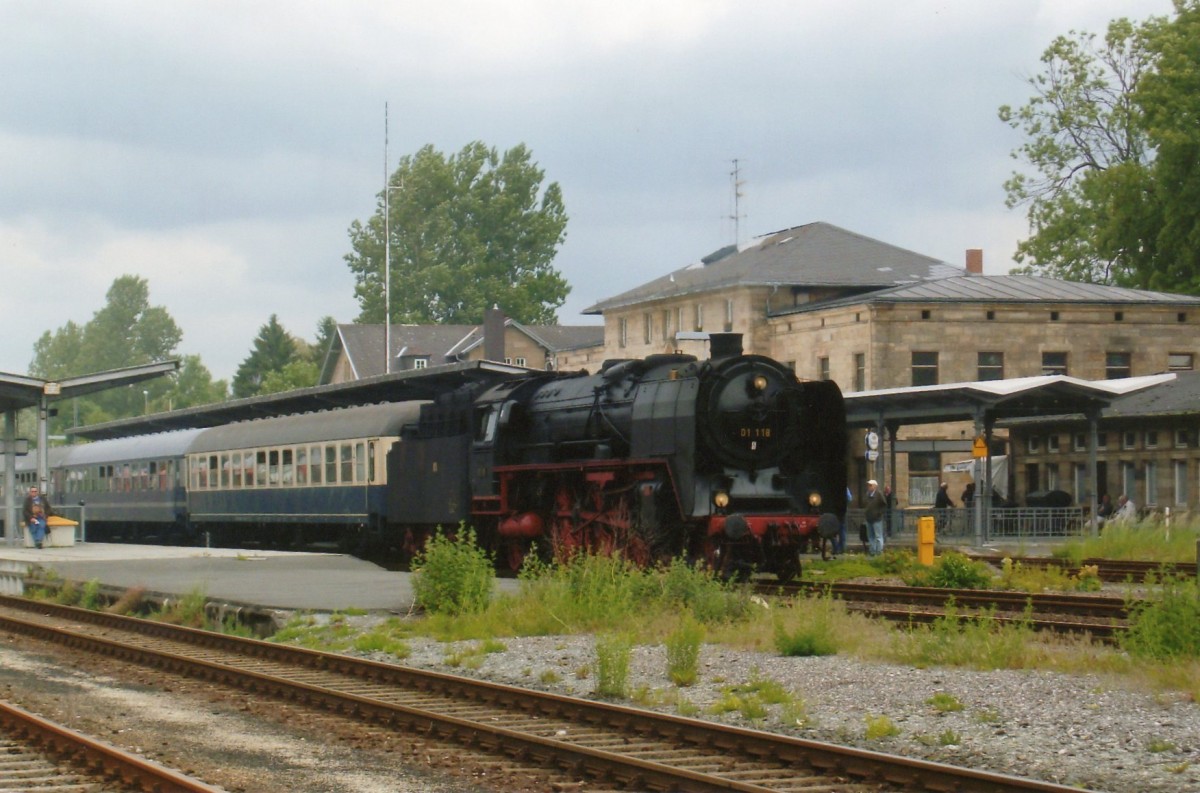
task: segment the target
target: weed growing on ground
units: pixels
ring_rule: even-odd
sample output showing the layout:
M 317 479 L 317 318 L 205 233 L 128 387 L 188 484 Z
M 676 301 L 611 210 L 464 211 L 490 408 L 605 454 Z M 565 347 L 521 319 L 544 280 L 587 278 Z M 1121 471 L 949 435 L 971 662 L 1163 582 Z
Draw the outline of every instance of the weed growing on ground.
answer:
M 940 556 L 931 567 L 910 570 L 903 574 L 904 581 L 911 586 L 920 586 L 957 589 L 978 589 L 990 587 L 993 581 L 991 570 L 986 564 L 968 559 L 965 555 L 954 552 L 947 552 Z
M 939 713 L 944 713 L 962 711 L 965 707 L 955 696 L 946 692 L 938 692 L 925 701 L 930 705 Z
M 777 613 L 774 622 L 774 644 L 777 651 L 785 657 L 798 657 L 832 655 L 838 652 L 838 628 L 836 613 L 845 609 L 839 602 L 835 607 L 835 600 L 829 595 L 799 599 L 787 613 Z
M 698 665 L 700 652 L 705 636 L 704 626 L 690 614 L 685 614 L 681 619 L 677 628 L 667 636 L 665 641 L 667 662 L 667 675 L 676 686 L 688 686 L 694 684 L 698 677 Z
M 610 633 L 597 638 L 595 646 L 595 693 L 601 697 L 620 698 L 625 696 L 628 689 L 632 641 L 627 635 Z
M 1200 658 L 1200 594 L 1196 580 L 1172 575 L 1164 578 L 1157 590 L 1144 599 L 1130 604 L 1129 628 L 1121 637 L 1120 643 L 1123 648 L 1137 657 L 1157 660 L 1188 659 Z
M 865 717 L 866 724 L 865 737 L 868 740 L 880 740 L 897 736 L 902 732 L 899 726 L 894 723 L 895 722 L 885 715 L 869 715 Z
M 1031 642 L 1034 633 L 1027 620 L 1019 623 L 998 623 L 990 609 L 974 617 L 962 617 L 951 601 L 946 607 L 945 613 L 928 626 L 914 625 L 906 632 L 896 634 L 893 650 L 897 659 L 919 667 L 946 665 L 983 669 L 1024 668 L 1029 658 L 1027 645 Z
M 414 573 L 412 580 L 416 605 L 428 612 L 452 614 L 476 613 L 485 609 L 491 599 L 495 567 L 491 555 L 477 544 L 475 530 L 460 526 L 457 535 L 452 538 L 440 532 L 430 539 L 425 548 L 414 557 L 412 565 Z
M 1068 559 L 1077 565 L 1087 558 L 1101 558 L 1117 560 L 1146 560 L 1164 562 L 1195 562 L 1196 544 L 1200 537 L 1200 527 L 1197 523 L 1183 524 L 1177 521 L 1169 526 L 1158 520 L 1148 520 L 1135 524 L 1107 524 L 1099 536 L 1072 540 L 1054 550 L 1054 557 Z

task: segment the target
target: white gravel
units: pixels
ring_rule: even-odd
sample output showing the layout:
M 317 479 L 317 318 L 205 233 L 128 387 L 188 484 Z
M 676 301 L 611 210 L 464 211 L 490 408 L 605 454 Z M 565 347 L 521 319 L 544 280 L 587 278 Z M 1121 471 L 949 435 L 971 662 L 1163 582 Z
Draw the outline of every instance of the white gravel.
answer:
M 780 682 L 803 700 L 808 724 L 795 728 L 782 722 L 783 708 L 774 705 L 765 719 L 752 725 L 736 712 L 721 719 L 746 726 L 793 733 L 799 736 L 1118 793 L 1200 791 L 1200 705 L 1177 696 L 1128 690 L 1112 679 L 1034 671 L 976 671 L 943 668 L 923 669 L 854 660 L 838 656 L 792 658 L 707 645 L 702 651 L 698 684 L 678 690 L 669 680 L 663 646 L 635 647 L 630 661 L 630 691 L 655 692 L 660 703 L 678 695 L 698 707 L 700 718 L 718 718 L 705 712 L 727 687 L 756 679 Z M 588 671 L 596 659 L 591 636 L 504 638 L 505 651 L 486 654 L 477 670 L 445 663 L 449 656 L 471 649 L 473 642 L 450 645 L 422 639 L 408 640 L 413 654 L 402 663 L 580 696 L 593 696 L 595 681 Z M 884 740 L 866 738 L 867 718 L 888 717 L 901 732 Z M 964 709 L 943 714 L 927 701 L 939 691 L 955 697 Z M 661 708 L 676 713 L 674 704 Z

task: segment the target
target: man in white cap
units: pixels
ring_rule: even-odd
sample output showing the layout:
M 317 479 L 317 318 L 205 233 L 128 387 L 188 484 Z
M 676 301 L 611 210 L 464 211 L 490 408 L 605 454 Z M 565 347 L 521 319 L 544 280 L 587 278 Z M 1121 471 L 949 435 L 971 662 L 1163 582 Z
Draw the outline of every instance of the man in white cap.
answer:
M 878 488 L 877 480 L 872 479 L 867 481 L 867 492 L 865 498 L 865 519 L 867 524 L 868 546 L 868 555 L 875 556 L 882 554 L 884 547 L 884 517 L 887 511 L 887 501 Z

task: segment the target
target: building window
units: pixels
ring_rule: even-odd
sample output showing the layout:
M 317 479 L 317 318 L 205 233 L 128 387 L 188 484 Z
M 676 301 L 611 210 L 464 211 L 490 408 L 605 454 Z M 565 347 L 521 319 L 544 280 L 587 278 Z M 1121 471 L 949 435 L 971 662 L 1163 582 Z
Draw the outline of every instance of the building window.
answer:
M 933 504 L 939 487 L 940 479 L 940 455 L 935 452 L 909 452 L 908 457 L 909 483 L 909 501 L 910 505 L 928 506 Z
M 421 357 L 419 358 L 413 358 L 413 369 L 425 369 L 428 367 L 429 359 Z
M 865 354 L 859 353 L 854 356 L 855 373 L 854 384 L 854 391 L 860 392 L 865 390 Z
M 724 329 L 727 333 L 733 330 L 734 308 L 734 303 L 733 299 L 727 299 L 725 305 L 725 320 Z
M 685 308 L 681 306 L 676 308 L 676 332 L 683 332 L 686 326 L 685 323 Z
M 618 322 L 618 346 L 621 348 L 625 348 L 628 342 L 627 331 L 628 330 L 627 325 L 628 323 L 627 318 L 621 317 Z
M 1152 461 L 1145 462 L 1145 504 L 1148 506 L 1158 504 L 1157 482 L 1157 468 L 1156 463 Z
M 527 367 L 527 359 L 524 357 L 515 357 L 515 365 L 522 367 Z
M 1174 444 L 1176 448 L 1187 448 L 1188 444 L 1188 431 L 1185 429 L 1177 429 L 1174 433 Z
M 1046 467 L 1046 490 L 1059 490 L 1059 485 L 1058 468 L 1057 464 L 1048 464 Z
M 929 386 L 938 384 L 938 352 L 919 352 L 913 351 L 911 355 L 912 365 L 912 386 Z
M 1097 451 L 1103 451 L 1107 449 L 1107 440 L 1108 436 L 1106 432 L 1098 431 L 1097 436 Z
M 670 339 L 670 327 L 671 313 L 669 309 L 667 310 L 663 310 L 662 315 L 662 338 L 665 342 Z
M 986 319 L 990 321 L 995 319 L 995 310 L 988 310 L 986 313 Z
M 1136 496 L 1136 476 L 1134 464 L 1130 462 L 1121 462 L 1120 465 L 1121 476 L 1122 494 Z
M 1082 503 L 1087 487 L 1087 477 L 1086 475 L 1087 469 L 1084 464 L 1078 463 L 1073 466 L 1073 485 L 1077 503 Z
M 1047 452 L 1051 453 L 1055 453 L 1059 452 L 1059 436 L 1055 434 L 1047 436 L 1046 443 L 1047 441 Z
M 1050 321 L 1059 321 L 1060 315 L 1059 311 L 1050 311 Z
M 1126 431 L 1122 433 L 1122 449 L 1127 450 L 1131 450 L 1136 448 L 1137 433 L 1133 431 Z
M 1068 356 L 1067 352 L 1059 352 L 1042 352 L 1042 374 L 1047 375 L 1068 375 Z
M 1035 492 L 1041 490 L 1040 469 L 1038 463 L 1028 463 L 1025 467 L 1026 493 Z
M 644 337 L 644 343 L 648 344 L 652 343 L 653 337 L 653 325 L 652 314 L 648 312 L 643 313 Z
M 1031 435 L 1027 437 L 1027 453 L 1034 454 L 1040 453 L 1041 447 L 1040 436 Z
M 1192 371 L 1194 368 L 1194 356 L 1190 353 L 1169 353 L 1168 358 L 1168 371 Z
M 1187 474 L 1188 464 L 1186 460 L 1174 460 L 1173 465 L 1174 493 L 1174 503 L 1181 506 L 1188 504 L 1188 478 Z
M 927 320 L 931 319 L 931 311 L 927 309 L 921 311 L 921 320 Z
M 830 363 L 828 357 L 821 357 L 819 360 L 819 380 L 826 381 L 830 380 Z
M 1114 321 L 1119 322 L 1123 321 L 1124 317 L 1124 311 L 1114 311 Z
M 1158 435 L 1157 431 L 1149 430 L 1145 432 L 1145 449 L 1154 449 L 1158 447 Z
M 703 304 L 697 303 L 694 308 L 694 330 L 698 332 L 703 330 Z
M 1131 353 L 1125 352 L 1108 352 L 1106 355 L 1106 379 L 1114 379 L 1127 378 L 1131 376 Z
M 1003 352 L 979 352 L 977 359 L 977 380 L 984 381 L 1000 380 L 1004 379 Z
M 1186 322 L 1187 316 L 1186 312 L 1178 312 L 1177 315 L 1177 322 L 1182 323 Z
M 1077 452 L 1087 451 L 1087 433 L 1076 433 L 1073 437 L 1073 450 Z

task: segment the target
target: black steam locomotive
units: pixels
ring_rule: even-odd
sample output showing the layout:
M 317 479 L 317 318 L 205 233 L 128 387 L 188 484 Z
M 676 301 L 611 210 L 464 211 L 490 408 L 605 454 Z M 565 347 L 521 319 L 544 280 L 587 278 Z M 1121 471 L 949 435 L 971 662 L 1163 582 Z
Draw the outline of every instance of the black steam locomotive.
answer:
M 683 555 L 705 560 L 728 575 L 756 569 L 788 579 L 799 573 L 799 556 L 817 536 L 832 536 L 846 507 L 845 416 L 841 393 L 832 382 L 798 382 L 791 370 L 766 357 L 742 354 L 738 334 L 713 335 L 710 360 L 675 354 L 607 363 L 598 374 L 544 372 L 486 385 L 465 386 L 433 401 L 376 404 L 115 439 L 51 450 L 51 488 L 56 504 L 85 503 L 89 541 L 200 543 L 238 547 L 327 548 L 362 554 L 415 553 L 439 527 L 472 526 L 503 564 L 516 570 L 532 550 L 560 560 L 580 551 L 620 553 L 642 565 Z
M 467 523 L 494 541 L 502 559 L 516 570 L 533 547 L 561 559 L 578 551 L 619 552 L 642 565 L 683 555 L 704 559 L 727 575 L 757 568 L 788 580 L 799 573 L 800 555 L 819 532 L 831 536 L 846 508 L 845 415 L 841 393 L 833 382 L 798 382 L 791 370 L 768 358 L 742 354 L 740 334 L 713 334 L 707 362 L 688 355 L 664 355 L 607 363 L 597 375 L 548 374 L 504 382 L 478 394 L 462 391 L 423 406 L 419 421 L 393 446 L 388 458 L 388 520 L 411 550 L 419 547 L 434 527 Z

